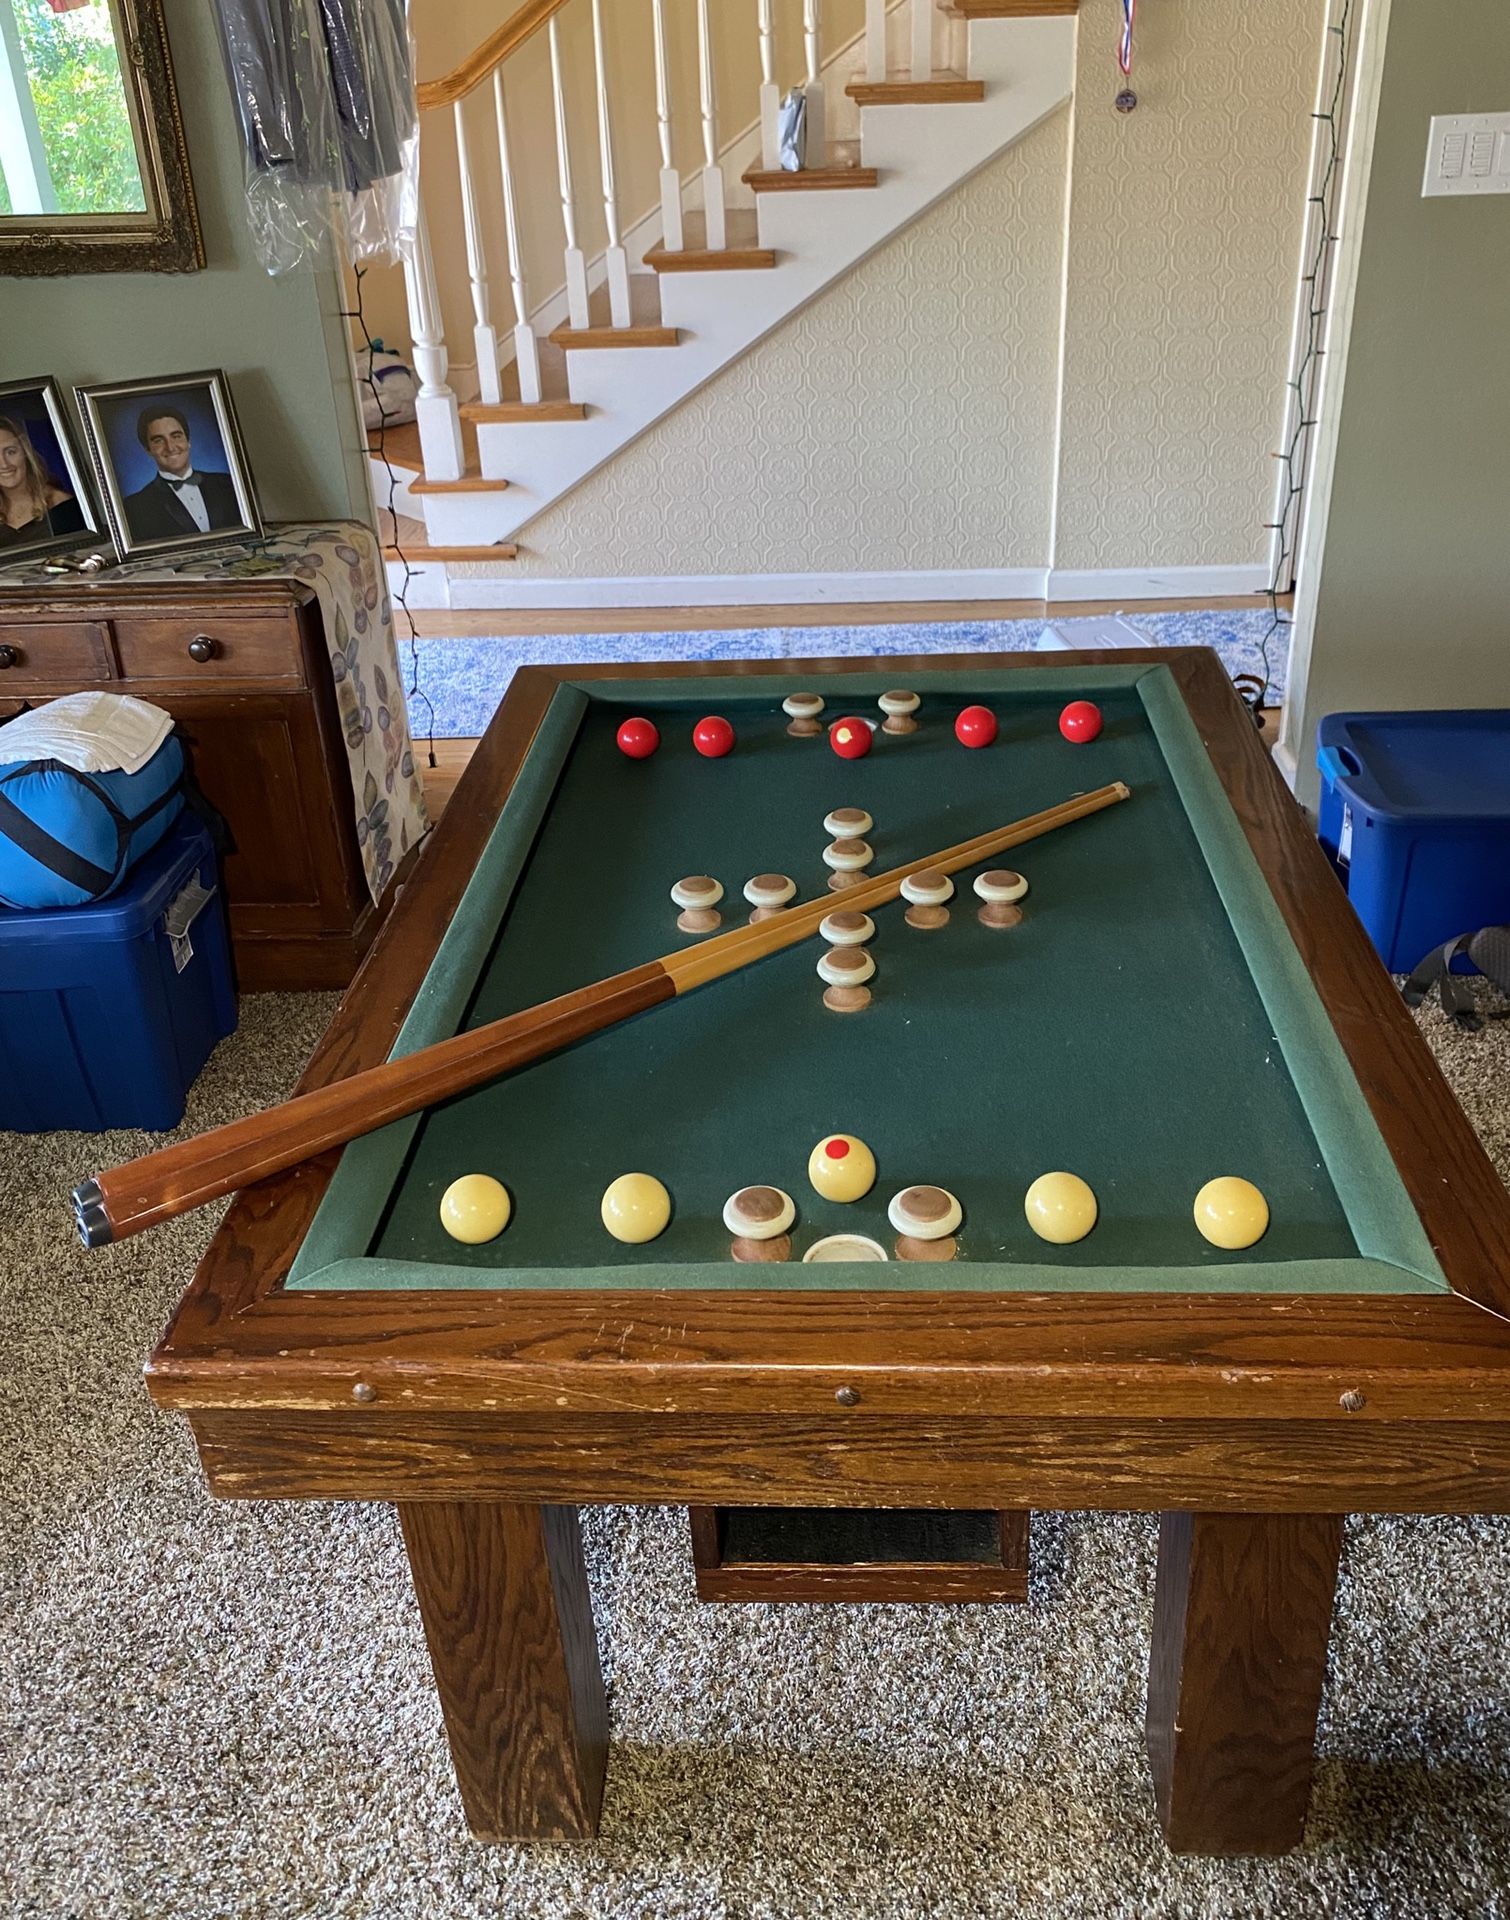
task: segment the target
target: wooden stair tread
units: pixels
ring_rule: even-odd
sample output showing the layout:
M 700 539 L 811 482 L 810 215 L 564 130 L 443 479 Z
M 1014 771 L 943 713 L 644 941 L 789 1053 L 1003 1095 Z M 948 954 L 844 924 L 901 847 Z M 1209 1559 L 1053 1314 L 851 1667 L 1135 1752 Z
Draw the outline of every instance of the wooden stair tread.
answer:
M 678 251 L 668 251 L 661 242 L 646 252 L 643 263 L 656 272 L 764 270 L 774 268 L 777 259 L 774 250 L 759 246 L 756 218 L 752 211 L 732 210 L 726 216 L 726 248 L 710 250 L 706 244 L 705 216 L 699 211 L 684 215 L 684 247 Z
M 824 165 L 791 172 L 784 169 L 765 169 L 754 164 L 743 173 L 741 180 L 756 193 L 787 191 L 826 191 L 852 189 L 870 189 L 877 186 L 879 176 L 876 168 L 845 162 L 836 162 L 831 155 Z
M 610 295 L 605 283 L 590 290 L 587 328 L 575 329 L 567 322 L 553 330 L 548 337 L 549 344 L 562 353 L 578 348 L 674 347 L 680 340 L 679 330 L 662 324 L 659 282 L 654 273 L 636 273 L 629 276 L 630 326 L 618 329 L 612 325 Z M 563 360 L 560 390 L 564 392 L 566 376 Z M 547 371 L 542 363 L 542 382 Z
M 1073 16 L 1078 12 L 1079 0 L 948 0 L 941 10 L 948 16 L 966 19 L 1020 18 L 1047 16 Z
M 395 468 L 418 474 L 423 473 L 423 461 L 420 451 L 417 423 L 411 422 L 385 428 L 380 435 L 376 429 L 367 433 L 367 444 L 370 455 L 375 458 L 385 458 Z
M 608 325 L 579 329 L 563 326 L 553 330 L 549 338 L 566 352 L 575 349 L 606 349 L 657 347 L 675 347 L 680 341 L 679 329 L 662 325 L 635 325 L 619 328 Z
M 507 486 L 507 481 L 487 481 L 480 477 L 480 459 L 474 431 L 468 422 L 466 407 L 462 407 L 462 437 L 465 468 L 463 480 L 452 482 L 431 482 L 424 479 L 424 466 L 417 423 L 411 422 L 383 430 L 381 454 L 378 433 L 372 430 L 367 436 L 368 453 L 375 459 L 386 459 L 401 475 L 410 493 L 463 489 L 469 487 L 494 490 Z M 386 500 L 380 500 L 378 504 L 386 510 Z
M 423 521 L 401 513 L 392 516 L 386 507 L 380 507 L 378 517 L 384 562 L 511 560 L 517 557 L 518 547 L 512 540 L 489 544 L 431 544 Z
M 506 490 L 510 484 L 507 479 L 485 477 L 476 466 L 471 466 L 457 479 L 436 480 L 419 477 L 411 480 L 408 484 L 410 494 L 428 494 L 478 492 L 496 492 Z
M 412 541 L 404 539 L 399 546 L 385 545 L 382 550 L 384 561 L 417 563 L 421 562 L 511 560 L 517 558 L 518 548 L 516 542 L 504 541 L 488 545 L 429 545 L 422 540 Z
M 884 81 L 874 82 L 858 77 L 847 82 L 846 95 L 863 106 L 979 103 L 985 99 L 984 81 L 971 79 L 950 70 L 934 72 L 928 80 L 918 81 L 903 73 L 889 75 Z
M 562 398 L 546 398 L 537 403 L 526 403 L 516 398 L 493 403 L 475 402 L 463 404 L 460 409 L 463 420 L 475 423 L 544 423 L 582 420 L 587 416 L 586 404 Z

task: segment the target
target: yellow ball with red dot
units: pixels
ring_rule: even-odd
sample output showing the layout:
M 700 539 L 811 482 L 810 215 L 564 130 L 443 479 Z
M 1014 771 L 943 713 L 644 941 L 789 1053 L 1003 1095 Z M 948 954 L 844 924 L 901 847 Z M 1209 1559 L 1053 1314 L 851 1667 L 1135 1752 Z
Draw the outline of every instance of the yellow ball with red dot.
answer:
M 643 1173 L 630 1173 L 618 1177 L 605 1190 L 601 1204 L 601 1214 L 604 1226 L 615 1239 L 628 1244 L 642 1244 L 658 1237 L 670 1222 L 671 1200 L 666 1187 L 656 1177 Z
M 877 1169 L 874 1155 L 864 1142 L 849 1134 L 833 1134 L 819 1141 L 812 1151 L 808 1164 L 808 1177 L 815 1191 L 825 1199 L 845 1203 L 857 1201 L 870 1191 L 876 1179 Z
M 492 1176 L 474 1173 L 459 1177 L 448 1186 L 440 1201 L 439 1214 L 443 1228 L 449 1236 L 465 1245 L 483 1244 L 496 1238 L 508 1223 L 512 1211 L 510 1197 L 502 1183 Z
M 1071 1244 L 1085 1238 L 1095 1225 L 1098 1215 L 1097 1200 L 1090 1186 L 1078 1175 L 1057 1170 L 1040 1176 L 1028 1188 L 1024 1204 L 1028 1224 L 1040 1238 L 1054 1244 Z
M 1270 1221 L 1269 1207 L 1263 1193 L 1245 1178 L 1225 1176 L 1209 1180 L 1197 1194 L 1194 1205 L 1194 1220 L 1201 1234 L 1210 1243 L 1225 1250 L 1242 1250 L 1255 1244 L 1264 1236 Z

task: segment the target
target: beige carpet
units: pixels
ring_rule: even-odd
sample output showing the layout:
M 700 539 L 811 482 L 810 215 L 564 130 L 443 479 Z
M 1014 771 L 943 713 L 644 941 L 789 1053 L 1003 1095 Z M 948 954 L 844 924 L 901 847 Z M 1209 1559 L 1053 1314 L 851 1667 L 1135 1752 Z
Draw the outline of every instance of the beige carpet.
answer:
M 205 1916 L 707 1920 L 911 1920 L 911 1916 L 1500 1916 L 1510 1914 L 1510 1521 L 1359 1521 L 1351 1527 L 1323 1730 L 1315 1813 L 1306 1849 L 1279 1863 L 1174 1861 L 1157 1840 L 1139 1731 L 1151 1603 L 1152 1521 L 1122 1516 L 1039 1519 L 1032 1608 L 698 1608 L 679 1514 L 607 1510 L 590 1517 L 589 1548 L 612 1704 L 613 1746 L 603 1836 L 594 1846 L 480 1849 L 460 1821 L 397 1529 L 386 1509 L 216 1504 L 206 1497 L 183 1425 L 150 1409 L 138 1370 L 211 1229 L 202 1217 L 87 1259 L 75 1246 L 64 1199 L 74 1178 L 139 1148 L 140 1136 L 0 1138 L 0 1455 L 5 1483 L 0 1563 L 0 1912 L 8 1916 Z M 329 1009 L 328 1000 L 260 998 L 196 1088 L 189 1124 L 197 1129 L 266 1101 L 289 1083 Z M 1429 1035 L 1503 1172 L 1510 1171 L 1510 1023 L 1464 1037 L 1433 1016 Z

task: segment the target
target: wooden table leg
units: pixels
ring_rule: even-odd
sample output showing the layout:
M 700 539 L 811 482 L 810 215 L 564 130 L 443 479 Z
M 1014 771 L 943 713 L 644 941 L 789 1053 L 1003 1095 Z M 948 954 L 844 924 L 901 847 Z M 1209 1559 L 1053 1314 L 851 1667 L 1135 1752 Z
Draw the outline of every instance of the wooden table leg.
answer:
M 604 1781 L 608 1724 L 576 1508 L 467 1501 L 402 1503 L 398 1508 L 465 1812 L 474 1836 L 487 1840 L 591 1837 L 597 1830 Z
M 1309 1799 L 1316 1723 L 1324 1677 L 1342 1530 L 1339 1516 L 1172 1513 L 1161 1516 L 1146 1732 L 1159 1814 L 1171 1849 L 1212 1854 L 1280 1854 L 1301 1842 Z

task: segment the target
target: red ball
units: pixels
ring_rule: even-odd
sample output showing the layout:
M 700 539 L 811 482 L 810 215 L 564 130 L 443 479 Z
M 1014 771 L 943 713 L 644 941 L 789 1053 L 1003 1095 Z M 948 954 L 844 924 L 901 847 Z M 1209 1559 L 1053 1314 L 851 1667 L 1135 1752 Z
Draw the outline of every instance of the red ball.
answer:
M 857 759 L 869 753 L 873 737 L 871 728 L 866 720 L 852 716 L 845 716 L 836 720 L 830 727 L 828 733 L 829 743 L 835 753 L 844 759 Z
M 990 709 L 982 705 L 971 705 L 960 712 L 955 723 L 956 737 L 964 747 L 975 749 L 989 746 L 997 737 L 998 725 L 995 715 Z
M 736 736 L 732 725 L 722 716 L 707 716 L 698 722 L 693 732 L 693 743 L 697 752 L 705 757 L 716 758 L 726 756 L 735 745 Z
M 649 719 L 637 716 L 626 719 L 617 730 L 616 739 L 619 748 L 626 756 L 636 760 L 646 759 L 655 753 L 660 743 L 660 736 L 657 728 Z
M 1103 718 L 1099 708 L 1089 701 L 1074 701 L 1064 709 L 1059 718 L 1059 729 L 1065 740 L 1078 744 L 1091 742 L 1099 736 L 1103 728 Z

